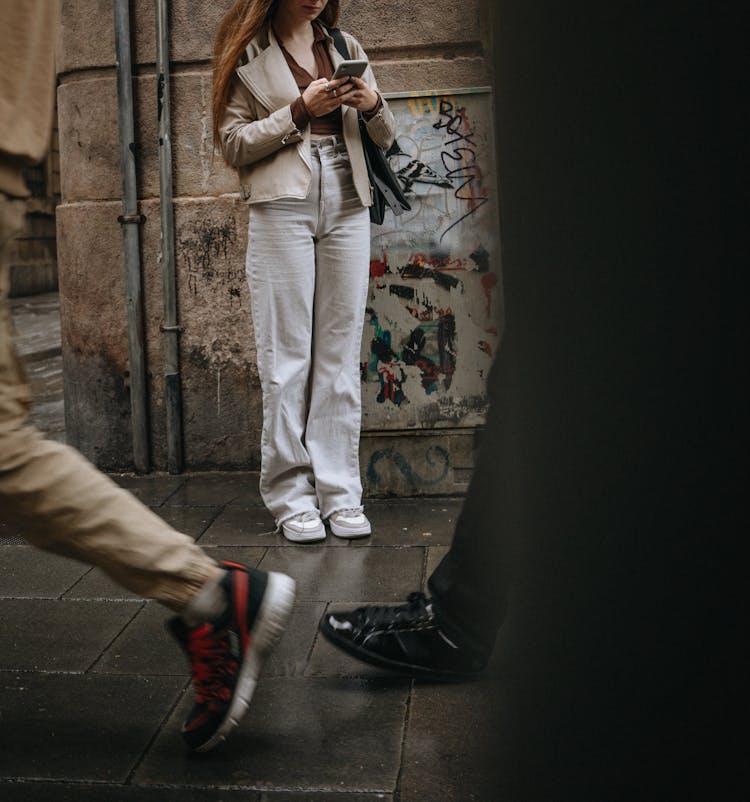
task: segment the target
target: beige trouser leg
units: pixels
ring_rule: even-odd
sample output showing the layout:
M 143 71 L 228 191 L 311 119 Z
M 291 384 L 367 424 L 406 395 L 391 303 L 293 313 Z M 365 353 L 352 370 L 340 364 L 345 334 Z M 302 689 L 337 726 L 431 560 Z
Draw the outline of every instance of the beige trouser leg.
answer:
M 219 567 L 189 537 L 174 530 L 150 510 L 100 472 L 72 448 L 47 440 L 28 423 L 30 392 L 11 342 L 11 320 L 7 299 L 9 276 L 2 254 L 9 239 L 19 228 L 24 206 L 0 193 L 0 519 L 18 525 L 22 536 L 37 547 L 98 566 L 122 586 L 142 596 L 156 599 L 179 612 L 209 578 L 216 576 Z

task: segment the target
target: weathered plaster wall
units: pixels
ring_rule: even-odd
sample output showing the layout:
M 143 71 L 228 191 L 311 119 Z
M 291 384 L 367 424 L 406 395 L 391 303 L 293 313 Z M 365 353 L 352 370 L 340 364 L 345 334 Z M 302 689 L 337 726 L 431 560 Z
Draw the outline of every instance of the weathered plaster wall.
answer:
M 212 152 L 210 132 L 210 56 L 215 27 L 231 1 L 173 0 L 171 10 L 172 108 L 176 246 L 180 322 L 185 328 L 181 341 L 186 469 L 258 468 L 261 403 L 244 267 L 246 210 L 238 196 L 235 176 Z M 69 440 L 104 469 L 132 468 L 122 234 L 116 217 L 121 213 L 113 11 L 111 0 L 63 0 L 58 64 L 61 183 L 62 202 L 58 210 L 58 245 L 66 395 L 66 420 Z M 392 0 L 377 3 L 352 0 L 342 3 L 342 26 L 358 36 L 368 51 L 383 92 L 486 85 L 490 82 L 479 0 L 456 4 L 442 0 L 405 6 Z M 132 4 L 137 140 L 138 190 L 145 222 L 141 229 L 152 457 L 155 469 L 166 467 L 162 372 L 161 275 L 159 262 L 158 149 L 156 130 L 155 28 L 153 0 L 137 0 Z M 374 432 L 363 439 L 363 471 L 370 492 L 413 492 L 421 489 L 414 479 L 429 449 L 438 444 L 452 461 L 440 479 L 423 485 L 424 492 L 445 492 L 463 487 L 470 464 L 471 430 L 441 432 L 433 444 L 428 436 L 399 441 L 400 453 L 405 454 L 410 469 L 384 468 L 393 455 Z

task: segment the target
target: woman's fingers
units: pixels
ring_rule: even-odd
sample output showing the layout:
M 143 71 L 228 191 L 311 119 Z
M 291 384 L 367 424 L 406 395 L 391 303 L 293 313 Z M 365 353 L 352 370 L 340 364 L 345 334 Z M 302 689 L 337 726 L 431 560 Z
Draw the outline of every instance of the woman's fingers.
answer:
M 346 78 L 332 79 L 326 83 L 325 89 L 332 97 L 341 98 L 349 94 L 352 89 L 350 79 L 345 77 Z

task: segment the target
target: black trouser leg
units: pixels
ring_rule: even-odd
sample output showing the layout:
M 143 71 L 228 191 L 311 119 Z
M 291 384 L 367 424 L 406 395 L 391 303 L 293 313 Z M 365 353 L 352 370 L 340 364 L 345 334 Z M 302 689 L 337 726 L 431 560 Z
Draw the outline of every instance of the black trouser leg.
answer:
M 502 440 L 501 415 L 502 363 L 496 359 L 488 380 L 490 406 L 475 468 L 465 501 L 457 523 L 450 549 L 430 577 L 428 585 L 438 620 L 449 635 L 488 656 L 491 651 L 505 612 L 508 573 L 511 559 L 510 534 L 500 530 L 497 504 L 501 503 L 499 477 L 501 473 Z

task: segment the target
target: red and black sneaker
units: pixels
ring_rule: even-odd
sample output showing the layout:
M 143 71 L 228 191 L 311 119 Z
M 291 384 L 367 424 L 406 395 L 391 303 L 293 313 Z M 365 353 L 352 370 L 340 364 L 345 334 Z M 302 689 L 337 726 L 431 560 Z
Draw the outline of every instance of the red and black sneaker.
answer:
M 292 610 L 295 594 L 295 581 L 282 573 L 267 573 L 232 562 L 222 562 L 220 566 L 227 571 L 220 584 L 228 600 L 227 610 L 218 620 L 190 629 L 179 616 L 168 621 L 168 627 L 187 655 L 191 665 L 196 702 L 183 727 L 183 736 L 189 748 L 201 752 L 209 751 L 221 743 L 238 724 L 247 710 L 264 662 L 282 635 Z

